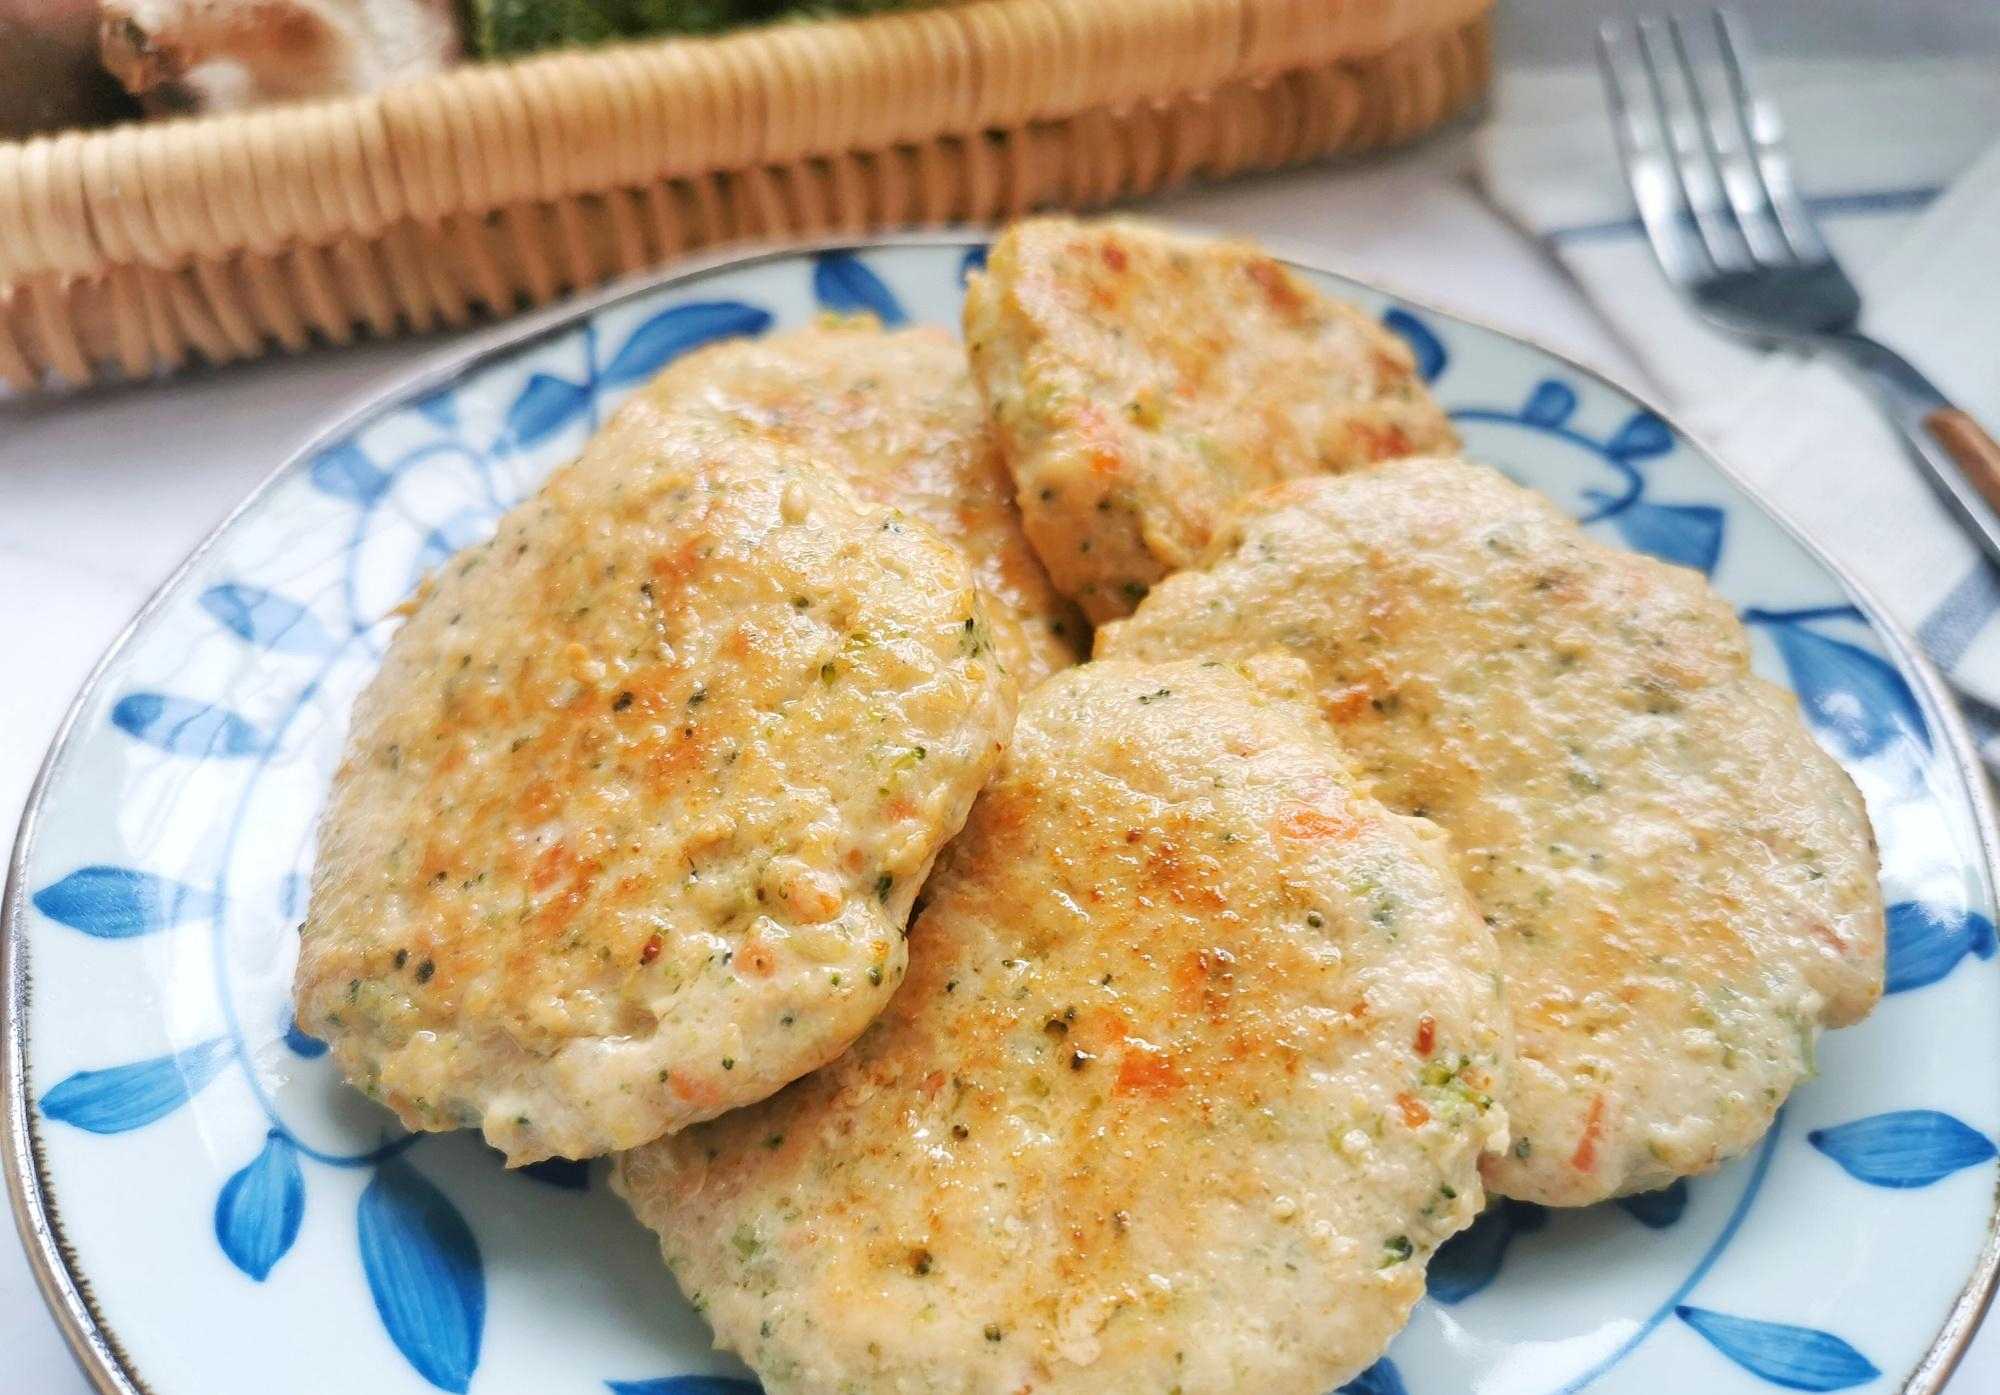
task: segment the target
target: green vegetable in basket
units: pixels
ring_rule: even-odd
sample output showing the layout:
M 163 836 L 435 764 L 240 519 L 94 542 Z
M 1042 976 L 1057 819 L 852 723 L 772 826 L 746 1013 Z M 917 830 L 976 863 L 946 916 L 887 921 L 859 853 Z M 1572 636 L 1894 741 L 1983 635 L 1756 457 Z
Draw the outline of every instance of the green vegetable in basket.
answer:
M 917 0 L 718 0 L 470 0 L 469 47 L 477 56 L 507 56 L 571 45 L 590 45 L 616 39 L 659 35 L 711 33 L 786 16 L 818 16 L 866 13 L 913 7 Z

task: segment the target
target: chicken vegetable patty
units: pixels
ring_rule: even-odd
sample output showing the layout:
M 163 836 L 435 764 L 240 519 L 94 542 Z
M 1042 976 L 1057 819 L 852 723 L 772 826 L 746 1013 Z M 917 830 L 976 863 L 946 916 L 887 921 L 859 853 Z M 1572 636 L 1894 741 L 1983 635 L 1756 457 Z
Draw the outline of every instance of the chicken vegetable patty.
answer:
M 1098 623 L 1124 615 L 1165 574 L 1195 561 L 1227 507 L 1241 494 L 1283 479 L 1350 468 L 1397 455 L 1450 449 L 1456 442 L 1448 421 L 1424 389 L 1405 343 L 1359 310 L 1323 295 L 1274 259 L 1246 243 L 1202 241 L 1123 221 L 1088 223 L 1049 217 L 1015 224 L 994 243 L 985 272 L 970 279 L 965 309 L 967 348 L 1016 484 L 1027 531 L 1056 585 Z
M 875 1391 L 969 1395 L 1321 1395 L 1378 1357 L 1422 1292 L 1427 1256 L 1479 1210 L 1479 1155 L 1505 1138 L 1503 1110 L 1493 1102 L 1507 1051 L 1493 947 L 1429 824 L 1396 816 L 1358 790 L 1324 727 L 1297 698 L 1305 670 L 1280 658 L 1249 678 L 1222 664 L 1095 662 L 1057 675 L 1025 699 L 1013 747 L 932 881 L 912 936 L 911 974 L 883 1016 L 845 1055 L 772 1099 L 621 1156 L 616 1179 L 722 1345 L 742 1353 L 772 1395 Z
M 1751 673 L 1744 627 L 1697 573 L 1594 542 L 1548 502 L 1487 468 L 1450 460 L 1409 460 L 1335 478 L 1290 482 L 1247 501 L 1199 567 L 1168 579 L 1130 619 L 1099 633 L 1098 653 L 1121 658 L 1232 657 L 1278 645 L 1310 663 L 1321 707 L 1373 790 L 1393 809 L 1432 818 L 1450 834 L 1459 872 L 1498 937 L 1519 1054 L 1507 1100 L 1514 1143 L 1486 1172 L 1495 1192 L 1552 1205 L 1580 1205 L 1712 1169 L 1762 1136 L 1792 1087 L 1811 1073 L 1818 1032 L 1863 1018 L 1882 991 L 1884 926 L 1872 831 L 1855 785 L 1810 736 L 1790 695 Z
M 903 921 L 937 851 L 958 828 L 1010 732 L 1014 701 L 962 555 L 919 522 L 857 499 L 806 450 L 666 415 L 635 401 L 568 467 L 426 584 L 360 700 L 323 824 L 296 982 L 301 1025 L 327 1041 L 347 1078 L 421 1130 L 476 1126 L 515 1163 L 629 1147 L 763 1096 L 840 1052 L 887 1001 L 904 971 Z
M 1023 690 L 1076 661 L 1087 637 L 1080 616 L 1054 589 L 1023 533 L 1012 487 L 959 346 L 945 331 L 930 326 L 885 333 L 871 317 L 827 318 L 814 325 L 760 338 L 725 341 L 682 358 L 646 389 L 647 398 L 664 410 L 711 416 L 737 428 L 804 448 L 866 500 L 904 510 L 964 549 L 986 602 L 996 653 Z

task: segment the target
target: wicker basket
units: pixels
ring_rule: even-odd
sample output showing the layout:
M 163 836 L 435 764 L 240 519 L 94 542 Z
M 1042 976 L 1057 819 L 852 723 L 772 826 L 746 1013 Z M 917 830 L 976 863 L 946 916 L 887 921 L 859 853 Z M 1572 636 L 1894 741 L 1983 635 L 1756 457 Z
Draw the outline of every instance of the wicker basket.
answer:
M 198 359 L 218 362 L 501 315 L 724 241 L 1004 218 L 1039 206 L 1092 206 L 1176 183 L 1404 141 L 1469 106 L 1487 79 L 1486 0 L 986 0 L 869 20 L 788 25 L 711 40 L 665 41 L 463 69 L 358 99 L 0 144 L 0 376 L 18 390 L 153 374 Z

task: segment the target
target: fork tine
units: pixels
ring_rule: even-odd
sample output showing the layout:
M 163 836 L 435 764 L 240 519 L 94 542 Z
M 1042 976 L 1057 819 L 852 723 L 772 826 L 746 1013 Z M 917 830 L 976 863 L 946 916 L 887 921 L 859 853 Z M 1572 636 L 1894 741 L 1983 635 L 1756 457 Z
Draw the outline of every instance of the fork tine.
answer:
M 1762 95 L 1754 79 L 1752 49 L 1735 16 L 1725 9 L 1716 9 L 1711 16 L 1718 52 L 1732 96 L 1736 119 L 1764 197 L 1793 252 L 1802 261 L 1825 260 L 1829 254 L 1811 216 L 1796 191 L 1777 107 Z
M 1701 31 L 1676 14 L 1671 21 L 1671 34 L 1692 99 L 1708 168 L 1714 172 L 1732 215 L 1735 231 L 1753 262 L 1770 267 L 1792 264 L 1793 253 L 1784 236 L 1749 151 L 1740 110 L 1721 70 L 1719 41 L 1711 38 L 1704 45 Z M 1723 91 L 1715 91 L 1718 78 Z
M 1662 114 L 1654 97 L 1649 72 L 1635 83 L 1628 79 L 1620 52 L 1632 43 L 1631 31 L 1614 21 L 1606 21 L 1597 32 L 1597 56 L 1612 114 L 1618 152 L 1639 217 L 1661 269 L 1670 281 L 1684 285 L 1713 274 L 1715 266 L 1694 230 L 1683 189 L 1673 170 Z
M 1750 270 L 1753 260 L 1727 201 L 1702 132 L 1706 120 L 1700 93 L 1678 24 L 1669 26 L 1651 18 L 1642 21 L 1639 30 L 1640 48 L 1663 125 L 1668 132 L 1675 171 L 1710 259 L 1722 272 Z

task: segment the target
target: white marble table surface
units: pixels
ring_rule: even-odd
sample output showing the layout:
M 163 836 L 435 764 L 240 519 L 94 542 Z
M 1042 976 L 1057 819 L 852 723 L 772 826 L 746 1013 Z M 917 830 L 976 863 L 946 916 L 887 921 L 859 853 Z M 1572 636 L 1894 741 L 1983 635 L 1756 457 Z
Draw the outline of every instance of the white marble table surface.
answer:
M 0 689 L 0 848 L 7 845 L 49 737 L 91 665 L 153 589 L 203 536 L 323 419 L 438 348 L 434 339 L 286 359 L 56 402 L 0 403 Z M 1269 238 L 1354 274 L 1420 290 L 1424 297 L 1533 336 L 1641 387 L 1648 385 L 1552 265 L 1486 206 L 1471 185 L 1469 141 L 1460 130 L 1383 161 L 1267 177 L 1154 201 L 1146 211 Z M 22 1252 L 9 1235 L 0 1239 L 0 1395 L 86 1395 L 87 1389 L 38 1296 Z M 1581 58 L 1591 15 L 1622 6 L 1593 0 L 1532 0 L 1505 12 L 1499 50 L 1503 65 Z M 1897 40 L 1933 48 L 1955 41 L 1949 3 L 1931 13 L 1896 11 Z M 2000 1390 L 2000 1336 L 1978 1340 L 1953 1386 L 1968 1393 Z M 1871 44 L 1887 31 L 1880 15 L 1832 43 Z M 1780 0 L 1770 8 L 1781 21 L 1799 14 L 1798 0 Z

